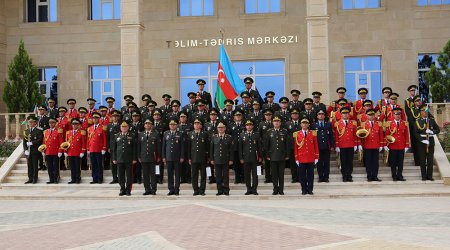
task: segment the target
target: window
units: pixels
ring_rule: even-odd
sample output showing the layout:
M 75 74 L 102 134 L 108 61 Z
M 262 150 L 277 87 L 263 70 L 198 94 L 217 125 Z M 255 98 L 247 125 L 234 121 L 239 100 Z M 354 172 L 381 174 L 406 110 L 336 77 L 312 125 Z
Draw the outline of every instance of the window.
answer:
M 120 19 L 121 15 L 121 1 L 119 0 L 90 0 L 90 19 L 93 20 L 107 20 Z
M 342 9 L 346 10 L 355 9 L 377 8 L 380 8 L 380 0 L 342 0 Z
M 107 66 L 90 66 L 91 90 L 91 96 L 97 100 L 96 107 L 103 105 L 107 106 L 105 99 L 107 97 L 112 97 L 116 99 L 115 108 L 120 109 L 121 105 L 120 101 L 122 96 L 121 75 L 121 65 L 109 65 Z
M 27 0 L 27 22 L 56 22 L 57 20 L 57 0 Z
M 346 94 L 347 98 L 353 101 L 358 99 L 357 90 L 363 87 L 367 88 L 369 92 L 366 99 L 376 100 L 382 97 L 381 91 L 382 87 L 381 56 L 365 56 L 363 57 L 344 57 L 345 80 L 345 87 L 347 90 Z
M 417 0 L 417 5 L 419 6 L 423 6 L 440 5 L 446 5 L 450 4 L 450 0 Z
M 214 0 L 179 0 L 179 15 L 182 16 L 210 16 L 214 15 Z
M 55 98 L 56 104 L 57 102 L 57 68 L 55 67 L 44 67 L 42 68 L 38 68 L 39 75 L 38 79 L 38 83 L 41 95 L 42 93 L 46 98 L 51 97 Z
M 437 68 L 441 68 L 440 67 L 438 60 L 439 54 L 419 54 L 418 57 L 418 75 L 419 89 L 419 93 L 424 103 L 429 102 L 429 89 L 425 81 L 424 77 L 425 73 L 431 69 L 431 65 L 435 65 Z
M 251 77 L 255 80 L 255 84 L 254 88 L 257 88 L 261 96 L 264 97 L 265 93 L 270 90 L 274 91 L 276 93 L 276 97 L 280 97 L 284 96 L 285 75 L 285 62 L 281 60 L 267 60 L 263 61 L 240 61 L 232 63 L 237 73 L 242 80 L 246 77 Z M 182 105 L 188 104 L 189 101 L 187 95 L 188 92 L 197 92 L 198 88 L 196 84 L 196 79 L 203 79 L 206 81 L 205 90 L 211 93 L 213 101 L 214 102 L 217 80 L 218 62 L 212 62 L 210 63 L 186 63 L 180 64 L 180 94 Z
M 246 14 L 267 13 L 275 13 L 280 12 L 280 1 L 282 0 L 245 0 L 245 12 Z

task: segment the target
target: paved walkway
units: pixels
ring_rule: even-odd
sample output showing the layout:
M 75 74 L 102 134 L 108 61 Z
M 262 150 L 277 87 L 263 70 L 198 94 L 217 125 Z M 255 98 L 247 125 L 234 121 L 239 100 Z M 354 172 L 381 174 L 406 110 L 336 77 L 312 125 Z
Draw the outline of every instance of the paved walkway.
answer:
M 29 249 L 33 248 L 52 249 L 447 249 L 450 244 L 450 198 L 446 197 L 368 198 L 310 199 L 246 200 L 230 198 L 223 200 L 180 199 L 176 200 L 149 199 L 145 200 L 94 200 L 1 200 L 0 205 L 0 249 Z

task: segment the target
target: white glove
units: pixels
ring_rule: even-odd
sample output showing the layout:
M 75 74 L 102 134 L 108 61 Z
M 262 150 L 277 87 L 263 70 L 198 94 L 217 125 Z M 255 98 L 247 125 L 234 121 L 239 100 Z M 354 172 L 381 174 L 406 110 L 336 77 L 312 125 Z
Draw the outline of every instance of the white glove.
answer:
M 58 157 L 61 157 L 62 155 L 62 153 L 58 153 Z
M 45 153 L 42 153 L 43 158 L 45 158 Z
M 317 164 L 319 160 L 317 159 L 314 160 L 314 165 L 316 165 Z
M 428 129 L 426 131 L 427 134 L 432 135 L 434 134 L 432 130 Z
M 358 147 L 356 146 L 354 146 L 354 151 L 356 152 Z
M 360 144 L 358 147 L 359 152 L 360 151 L 364 150 L 363 149 L 363 148 Z
M 383 149 L 383 147 L 379 147 L 379 151 L 380 153 Z
M 386 146 L 384 146 L 384 150 L 387 151 L 389 151 L 389 148 Z
M 68 157 L 68 154 L 66 153 L 63 154 L 65 155 L 63 156 Z
M 26 156 L 29 156 L 29 151 L 28 150 L 24 150 L 26 151 L 24 152 Z
M 28 146 L 32 146 L 34 144 L 31 142 L 27 142 L 26 145 Z
M 422 140 L 421 142 L 427 145 L 429 145 L 429 141 L 427 140 Z
M 107 150 L 101 150 L 101 154 L 104 155 L 105 155 L 106 151 Z
M 80 153 L 80 158 L 83 158 L 84 157 L 84 153 Z
M 299 161 L 296 161 L 297 167 L 299 165 Z
M 405 154 L 409 149 L 410 148 L 405 148 L 404 150 Z
M 88 157 L 90 154 L 90 152 L 88 150 L 87 153 Z
M 340 148 L 338 147 L 337 146 L 335 150 L 338 154 L 340 152 Z

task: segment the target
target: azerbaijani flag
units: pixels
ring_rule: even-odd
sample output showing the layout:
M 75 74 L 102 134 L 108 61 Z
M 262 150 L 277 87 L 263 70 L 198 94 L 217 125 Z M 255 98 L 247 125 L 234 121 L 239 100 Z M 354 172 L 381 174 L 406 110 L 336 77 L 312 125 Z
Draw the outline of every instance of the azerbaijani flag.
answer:
M 239 94 L 245 90 L 245 86 L 243 82 L 239 77 L 234 68 L 230 60 L 222 43 L 220 46 L 220 51 L 218 67 L 218 79 L 215 99 L 216 103 L 216 107 L 220 107 L 222 109 L 225 107 L 224 102 L 227 99 L 235 100 L 239 95 Z

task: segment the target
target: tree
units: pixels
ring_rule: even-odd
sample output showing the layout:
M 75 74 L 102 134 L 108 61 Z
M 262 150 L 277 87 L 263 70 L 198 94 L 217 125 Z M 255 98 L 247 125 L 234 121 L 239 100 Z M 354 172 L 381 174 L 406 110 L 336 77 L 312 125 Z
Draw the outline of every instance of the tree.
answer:
M 429 86 L 432 96 L 433 102 L 437 103 L 446 102 L 450 100 L 450 46 L 450 39 L 444 47 L 437 60 L 439 63 L 439 67 L 437 67 L 433 64 L 431 64 L 431 69 L 424 76 L 426 84 Z
M 43 95 L 39 92 L 39 87 L 37 82 L 39 73 L 37 67 L 33 65 L 32 60 L 25 49 L 23 41 L 21 40 L 19 45 L 18 52 L 11 62 L 8 67 L 8 76 L 5 83 L 3 94 L 3 100 L 6 104 L 8 108 L 8 112 L 13 113 L 29 112 L 33 111 L 34 106 L 42 104 L 44 99 Z

